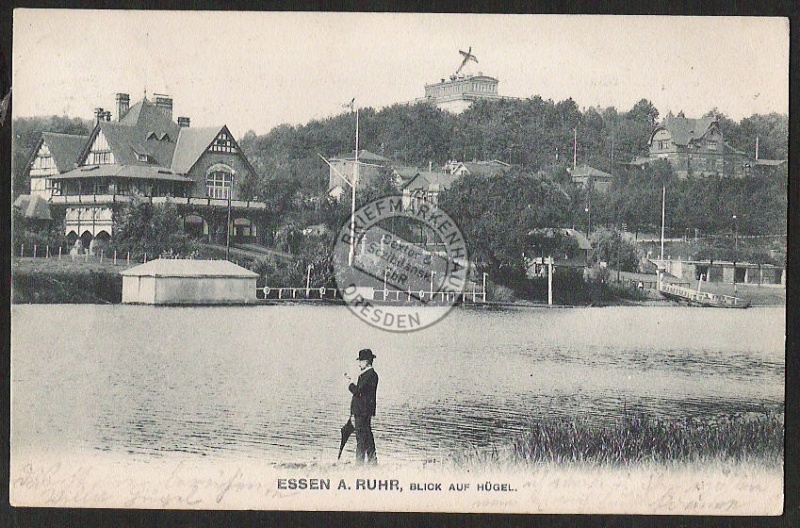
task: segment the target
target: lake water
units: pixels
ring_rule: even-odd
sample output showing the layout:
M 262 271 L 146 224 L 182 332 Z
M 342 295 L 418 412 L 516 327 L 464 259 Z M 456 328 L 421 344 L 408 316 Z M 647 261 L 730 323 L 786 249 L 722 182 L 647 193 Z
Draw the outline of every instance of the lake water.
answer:
M 375 369 L 379 373 L 378 414 L 373 423 L 379 460 L 404 462 L 438 458 L 456 450 L 505 444 L 522 431 L 530 417 L 587 415 L 600 420 L 617 418 L 624 410 L 639 409 L 661 416 L 699 415 L 775 408 L 784 399 L 784 308 L 761 308 L 745 310 L 695 309 L 680 306 L 505 310 L 457 309 L 435 326 L 410 334 L 386 333 L 365 324 L 341 306 L 167 307 L 113 305 L 13 305 L 12 310 L 12 454 L 103 452 L 149 457 L 202 457 L 296 463 L 336 460 L 340 427 L 348 417 L 350 396 L 342 373 L 357 375 L 356 351 L 369 346 L 376 353 Z M 346 457 L 352 457 L 353 439 Z

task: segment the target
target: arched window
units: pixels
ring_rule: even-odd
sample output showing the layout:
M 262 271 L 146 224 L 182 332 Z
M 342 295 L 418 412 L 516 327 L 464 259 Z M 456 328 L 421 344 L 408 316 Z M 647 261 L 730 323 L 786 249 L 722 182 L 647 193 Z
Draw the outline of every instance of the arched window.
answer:
M 232 169 L 228 166 L 217 164 L 211 168 L 207 174 L 206 181 L 207 196 L 211 198 L 222 199 L 228 199 L 231 191 L 232 173 Z

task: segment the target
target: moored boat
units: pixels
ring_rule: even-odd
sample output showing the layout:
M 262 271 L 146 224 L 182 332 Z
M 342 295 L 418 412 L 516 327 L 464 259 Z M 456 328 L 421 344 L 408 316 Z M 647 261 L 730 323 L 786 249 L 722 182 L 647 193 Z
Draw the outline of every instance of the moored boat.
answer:
M 662 296 L 670 300 L 692 306 L 708 307 L 731 308 L 737 308 L 741 309 L 748 308 L 750 304 L 750 299 L 742 299 L 735 296 L 705 292 L 663 282 L 658 289 Z

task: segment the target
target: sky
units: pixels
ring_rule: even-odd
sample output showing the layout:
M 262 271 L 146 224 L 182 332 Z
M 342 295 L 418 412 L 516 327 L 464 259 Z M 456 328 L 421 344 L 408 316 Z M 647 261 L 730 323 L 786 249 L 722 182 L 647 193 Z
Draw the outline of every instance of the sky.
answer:
M 479 63 L 470 65 L 472 71 L 498 78 L 500 95 L 519 97 L 538 95 L 557 102 L 572 97 L 580 108 L 613 106 L 626 112 L 642 97 L 651 100 L 662 115 L 683 110 L 687 117 L 698 117 L 714 107 L 736 120 L 758 113 L 788 113 L 789 24 L 784 18 L 550 15 L 512 15 L 356 13 L 273 13 L 53 10 L 16 9 L 14 15 L 12 94 L 14 117 L 55 114 L 91 119 L 95 106 L 115 111 L 115 93 L 130 93 L 132 105 L 146 94 L 165 93 L 174 99 L 174 116 L 190 116 L 192 126 L 227 125 L 238 138 L 251 129 L 260 135 L 283 123 L 297 125 L 343 113 L 343 105 L 355 97 L 357 106 L 379 108 L 423 97 L 425 83 L 433 83 L 454 73 L 462 60 L 458 51 L 471 48 Z

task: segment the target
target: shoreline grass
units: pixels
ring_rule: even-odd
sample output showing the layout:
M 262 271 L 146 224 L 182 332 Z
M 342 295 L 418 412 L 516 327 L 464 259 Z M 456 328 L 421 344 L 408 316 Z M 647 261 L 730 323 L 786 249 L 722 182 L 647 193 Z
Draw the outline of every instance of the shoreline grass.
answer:
M 742 413 L 672 419 L 655 417 L 642 413 L 627 413 L 614 420 L 602 423 L 587 417 L 559 418 L 554 417 L 532 420 L 525 431 L 508 445 L 491 447 L 487 449 L 467 449 L 452 455 L 451 462 L 456 466 L 529 466 L 543 464 L 609 466 L 623 467 L 650 463 L 663 465 L 756 462 L 761 465 L 776 467 L 784 463 L 784 410 L 766 410 L 760 413 Z

